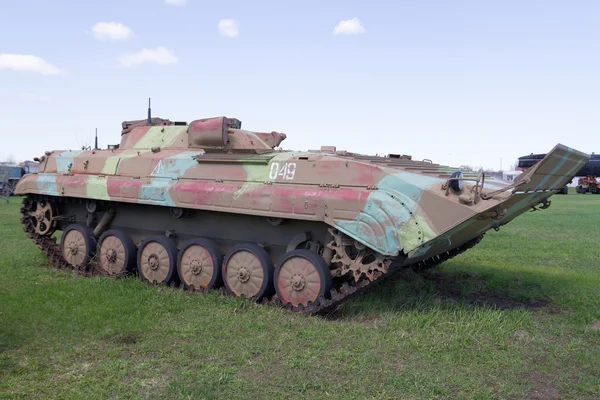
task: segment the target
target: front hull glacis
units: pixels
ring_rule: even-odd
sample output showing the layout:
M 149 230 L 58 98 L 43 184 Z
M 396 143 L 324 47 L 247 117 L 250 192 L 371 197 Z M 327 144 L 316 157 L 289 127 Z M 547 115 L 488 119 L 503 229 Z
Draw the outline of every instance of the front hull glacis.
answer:
M 276 132 L 264 133 L 242 130 L 238 120 L 221 117 L 194 121 L 189 124 L 161 120 L 124 122 L 120 146 L 105 150 L 47 152 L 40 160 L 40 173 L 25 175 L 15 192 L 27 196 L 23 210 L 23 222 L 31 237 L 44 242 L 57 230 L 64 231 L 60 246 L 56 244 L 57 262 L 83 269 L 95 264 L 104 273 L 120 275 L 137 271 L 141 279 L 158 283 L 180 283 L 190 289 L 209 290 L 222 286 L 230 293 L 255 299 L 271 298 L 294 310 L 318 311 L 337 303 L 400 266 L 433 265 L 475 244 L 487 230 L 498 228 L 531 208 L 548 208 L 550 196 L 560 190 L 590 157 L 560 144 L 511 183 L 399 155 L 373 157 L 337 150 L 330 146 L 305 152 L 274 150 L 286 136 Z

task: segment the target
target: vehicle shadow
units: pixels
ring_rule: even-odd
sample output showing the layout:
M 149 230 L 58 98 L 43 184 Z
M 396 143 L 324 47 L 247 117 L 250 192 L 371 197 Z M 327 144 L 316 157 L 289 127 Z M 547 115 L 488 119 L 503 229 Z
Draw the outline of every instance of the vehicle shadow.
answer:
M 531 310 L 548 309 L 553 313 L 561 312 L 560 307 L 552 303 L 547 294 L 548 285 L 552 285 L 550 278 L 545 278 L 534 271 L 524 271 L 513 274 L 496 270 L 487 270 L 478 265 L 464 263 L 456 264 L 446 270 L 443 265 L 431 270 L 416 272 L 411 269 L 399 270 L 371 289 L 346 301 L 336 308 L 320 316 L 334 320 L 352 318 L 363 315 L 372 315 L 390 311 L 397 312 L 420 310 L 445 309 L 460 307 L 473 308 L 485 308 L 501 310 L 515 310 L 520 309 Z M 549 280 L 545 285 L 544 279 Z

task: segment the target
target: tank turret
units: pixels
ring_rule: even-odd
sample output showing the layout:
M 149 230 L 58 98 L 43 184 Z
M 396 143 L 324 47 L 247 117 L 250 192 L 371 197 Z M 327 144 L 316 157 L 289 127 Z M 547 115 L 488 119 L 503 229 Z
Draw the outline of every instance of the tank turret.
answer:
M 149 124 L 147 120 L 126 121 L 122 123 L 123 128 L 119 148 L 124 149 L 140 148 L 138 142 L 144 145 L 149 141 L 155 144 L 159 142 L 165 144 L 160 148 L 171 149 L 201 149 L 207 151 L 235 152 L 237 150 L 254 150 L 259 151 L 270 150 L 278 146 L 286 138 L 286 134 L 275 132 L 265 133 L 242 130 L 240 120 L 234 118 L 220 117 L 214 117 L 195 120 L 188 124 L 184 122 L 173 122 L 167 119 L 153 118 Z

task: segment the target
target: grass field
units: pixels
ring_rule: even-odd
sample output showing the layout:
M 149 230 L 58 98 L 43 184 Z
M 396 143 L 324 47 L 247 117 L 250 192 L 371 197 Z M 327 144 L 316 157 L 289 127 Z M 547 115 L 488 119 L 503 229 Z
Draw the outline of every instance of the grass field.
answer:
M 480 245 L 423 276 L 403 271 L 375 290 L 351 300 L 332 318 L 297 316 L 275 307 L 259 306 L 227 297 L 194 295 L 144 285 L 136 279 L 83 278 L 43 267 L 46 259 L 26 237 L 19 222 L 19 198 L 0 206 L 0 398 L 104 398 L 277 399 L 282 398 L 385 399 L 389 398 L 498 399 L 596 399 L 600 397 L 600 196 L 571 194 L 566 196 L 555 195 L 550 209 L 526 214 L 496 232 L 489 232 Z

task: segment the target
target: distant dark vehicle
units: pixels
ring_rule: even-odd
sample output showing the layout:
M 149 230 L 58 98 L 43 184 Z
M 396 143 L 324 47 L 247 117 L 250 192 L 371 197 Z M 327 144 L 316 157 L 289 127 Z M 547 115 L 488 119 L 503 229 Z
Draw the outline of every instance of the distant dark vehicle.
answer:
M 31 161 L 26 161 L 20 164 L 6 163 L 0 163 L 0 167 L 3 167 L 4 170 L 8 170 L 8 178 L 0 180 L 0 193 L 2 193 L 2 196 L 12 196 L 18 183 L 23 176 L 29 173 L 37 173 L 39 169 L 39 163 Z
M 579 177 L 586 176 L 600 176 L 600 155 L 595 154 L 591 152 L 591 159 L 574 175 Z M 530 154 L 530 155 L 519 157 L 518 165 L 517 168 L 522 169 L 526 169 L 534 165 L 538 162 L 542 160 L 547 154 Z
M 10 196 L 14 194 L 15 187 L 22 176 L 26 174 L 25 170 L 23 167 L 15 165 L 10 165 L 4 164 L 3 167 L 8 170 L 8 180 L 5 182 L 0 182 L 0 192 L 5 196 Z
M 590 159 L 580 170 L 575 173 L 576 177 L 583 177 L 578 180 L 578 184 L 575 192 L 583 194 L 589 192 L 595 194 L 600 194 L 600 182 L 597 181 L 596 177 L 600 176 L 600 155 L 592 154 Z M 517 168 L 524 170 L 534 165 L 543 159 L 547 154 L 530 154 L 530 155 L 519 157 L 518 165 Z M 568 194 L 568 188 L 566 184 L 558 194 Z

